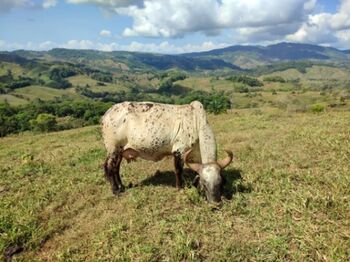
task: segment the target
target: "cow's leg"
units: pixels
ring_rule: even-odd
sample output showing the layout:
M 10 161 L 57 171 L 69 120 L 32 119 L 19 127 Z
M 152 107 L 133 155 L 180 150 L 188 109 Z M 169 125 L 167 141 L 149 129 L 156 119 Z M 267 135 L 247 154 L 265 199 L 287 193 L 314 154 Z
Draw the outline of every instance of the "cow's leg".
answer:
M 182 159 L 181 154 L 179 152 L 175 152 L 174 155 L 175 174 L 176 178 L 176 186 L 179 190 L 181 188 L 182 184 L 182 176 L 184 163 Z
M 123 156 L 122 158 L 122 154 L 118 154 L 115 160 L 115 167 L 114 178 L 118 186 L 118 193 L 124 191 L 125 188 L 123 184 L 122 183 L 120 175 L 120 166 Z
M 105 175 L 107 179 L 110 183 L 112 188 L 112 193 L 116 194 L 120 193 L 124 188 L 121 181 L 119 171 L 120 173 L 120 165 L 122 158 L 123 157 L 119 154 L 109 154 L 107 158 L 104 165 Z
M 114 178 L 114 164 L 113 157 L 112 155 L 108 155 L 105 161 L 104 165 L 104 169 L 105 177 L 109 182 L 111 184 L 111 188 L 113 193 L 117 192 L 118 188 L 118 186 Z

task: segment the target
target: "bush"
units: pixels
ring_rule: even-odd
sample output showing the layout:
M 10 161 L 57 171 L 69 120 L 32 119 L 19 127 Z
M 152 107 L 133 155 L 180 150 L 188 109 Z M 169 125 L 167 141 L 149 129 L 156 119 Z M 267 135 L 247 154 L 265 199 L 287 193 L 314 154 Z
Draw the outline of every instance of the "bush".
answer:
M 65 79 L 62 79 L 58 80 L 52 80 L 46 83 L 47 86 L 52 88 L 59 89 L 64 89 L 68 88 L 72 86 L 70 82 L 69 82 Z
M 227 110 L 231 108 L 231 103 L 229 97 L 223 92 L 215 92 L 209 93 L 202 91 L 192 91 L 183 96 L 179 99 L 176 100 L 176 104 L 188 104 L 195 100 L 200 101 L 203 105 L 207 112 L 216 114 L 223 113 Z
M 5 88 L 14 89 L 20 88 L 24 87 L 29 86 L 33 83 L 33 81 L 27 80 L 17 80 L 12 82 L 11 82 L 5 85 Z
M 247 86 L 241 85 L 236 85 L 234 88 L 235 92 L 244 93 L 249 93 L 249 88 Z
M 276 82 L 285 83 L 286 81 L 285 79 L 280 76 L 267 76 L 263 78 L 263 81 L 268 82 Z
M 39 114 L 36 119 L 34 119 L 30 120 L 30 124 L 33 130 L 44 132 L 48 132 L 51 131 L 56 130 L 56 124 L 57 124 L 55 115 L 43 113 L 41 114 Z
M 66 67 L 56 67 L 52 69 L 51 69 L 49 73 L 49 77 L 51 80 L 58 81 L 58 82 L 63 78 L 64 78 L 76 75 L 76 71 L 70 68 Z
M 263 86 L 263 83 L 258 80 L 258 79 L 251 77 L 243 75 L 239 75 L 241 76 L 232 76 L 225 79 L 234 82 L 241 83 L 251 87 L 259 87 Z
M 92 79 L 94 79 L 100 82 L 106 82 L 110 83 L 113 82 L 113 77 L 111 73 L 107 72 L 95 72 L 90 75 Z
M 325 110 L 325 106 L 321 104 L 313 104 L 310 108 L 313 113 L 319 113 L 324 111 Z
M 165 78 L 167 79 L 164 79 L 160 82 L 158 91 L 161 92 L 165 92 L 165 93 L 170 91 L 173 86 L 173 83 L 171 79 L 169 78 Z
M 227 110 L 231 108 L 231 104 L 229 98 L 222 93 L 221 93 L 216 92 L 211 95 L 209 103 L 206 106 L 207 111 L 211 113 L 218 114 L 226 112 Z

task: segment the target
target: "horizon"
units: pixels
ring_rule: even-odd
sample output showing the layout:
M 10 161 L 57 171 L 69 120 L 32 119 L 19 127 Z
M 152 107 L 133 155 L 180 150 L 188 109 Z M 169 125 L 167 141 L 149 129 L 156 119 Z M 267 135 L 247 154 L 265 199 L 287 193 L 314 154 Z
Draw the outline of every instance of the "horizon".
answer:
M 48 52 L 57 49 L 59 49 L 77 51 L 93 51 L 109 53 L 114 52 L 118 52 L 139 53 L 155 54 L 168 55 L 181 55 L 195 53 L 203 53 L 212 51 L 216 50 L 220 50 L 232 47 L 238 47 L 236 46 L 246 47 L 250 46 L 251 47 L 268 47 L 283 44 L 305 45 L 322 47 L 335 49 L 341 52 L 345 52 L 350 50 L 350 48 L 348 49 L 342 49 L 330 46 L 325 46 L 313 44 L 306 43 L 284 42 L 277 42 L 279 43 L 265 45 L 253 44 L 248 44 L 230 45 L 225 47 L 212 49 L 203 51 L 198 51 L 183 53 L 162 53 L 143 51 L 138 51 L 116 50 L 111 50 L 113 51 L 94 49 L 70 48 L 60 47 L 54 47 L 50 49 L 44 50 L 32 50 L 26 49 L 4 50 L 0 50 L 0 52 L 9 52 L 9 53 L 22 51 L 33 52 Z
M 123 51 L 168 54 L 178 54 L 208 51 L 238 45 L 247 46 L 266 46 L 283 42 L 302 44 L 309 44 L 335 48 L 341 50 L 349 50 L 350 42 L 350 0 L 329 1 L 325 0 L 290 0 L 282 2 L 275 0 L 270 1 L 260 0 L 248 3 L 242 0 L 211 0 L 199 1 L 173 0 L 169 2 L 161 0 L 20 0 L 13 1 L 6 0 L 0 0 L 0 51 L 24 50 L 45 51 L 57 48 L 109 51 Z

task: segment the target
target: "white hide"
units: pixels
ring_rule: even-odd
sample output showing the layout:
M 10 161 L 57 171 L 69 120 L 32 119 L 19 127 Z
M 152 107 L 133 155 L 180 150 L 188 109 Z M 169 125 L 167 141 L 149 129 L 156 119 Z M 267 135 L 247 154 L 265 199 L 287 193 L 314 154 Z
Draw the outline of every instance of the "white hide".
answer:
M 200 148 L 201 163 L 207 163 L 216 162 L 216 145 L 213 132 L 207 121 L 205 110 L 200 102 L 195 101 L 188 105 L 174 105 L 146 102 L 124 102 L 115 105 L 106 112 L 102 120 L 102 133 L 105 145 L 109 155 L 118 154 L 128 150 L 124 157 L 130 160 L 140 157 L 148 160 L 157 161 L 168 155 L 178 152 L 182 155 L 186 151 L 193 148 L 195 153 Z

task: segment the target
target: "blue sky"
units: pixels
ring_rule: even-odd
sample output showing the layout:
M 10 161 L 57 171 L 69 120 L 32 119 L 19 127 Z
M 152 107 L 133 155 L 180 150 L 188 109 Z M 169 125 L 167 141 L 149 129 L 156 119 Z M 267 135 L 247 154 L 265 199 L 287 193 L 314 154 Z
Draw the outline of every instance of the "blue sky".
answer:
M 114 50 L 142 51 L 168 53 L 177 53 L 208 50 L 236 44 L 254 44 L 265 45 L 282 41 L 308 43 L 337 47 L 343 49 L 350 49 L 350 0 L 212 0 L 0 0 L 0 50 L 28 49 L 35 50 L 47 50 L 55 47 L 93 49 L 109 51 Z

